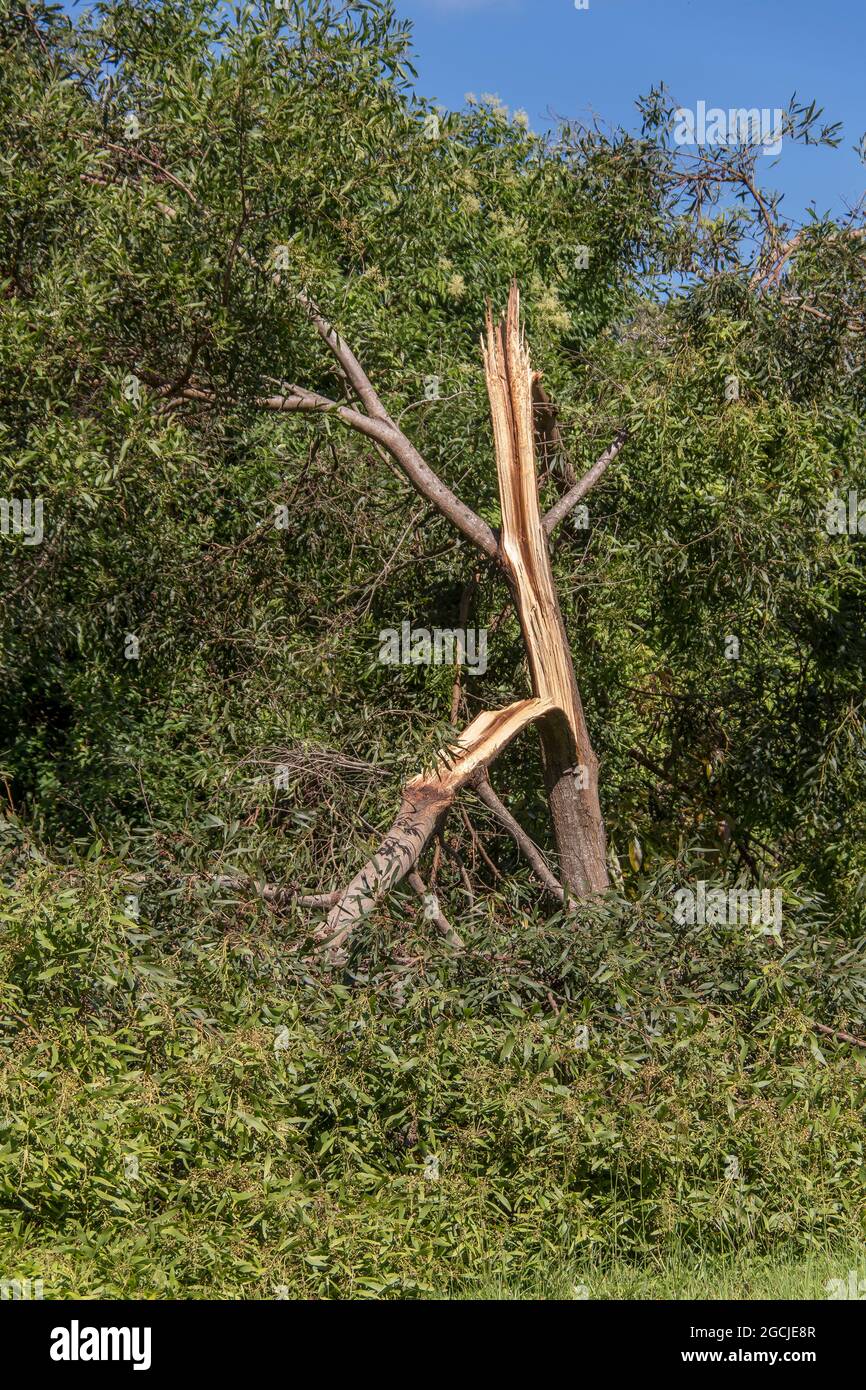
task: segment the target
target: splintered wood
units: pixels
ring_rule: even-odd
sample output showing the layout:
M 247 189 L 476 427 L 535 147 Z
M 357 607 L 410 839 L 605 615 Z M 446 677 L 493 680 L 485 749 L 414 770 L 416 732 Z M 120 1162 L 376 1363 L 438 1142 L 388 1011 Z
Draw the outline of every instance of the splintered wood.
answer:
M 515 285 L 511 290 L 505 322 L 495 325 L 488 313 L 486 340 L 482 346 L 491 411 L 502 520 L 497 559 L 514 596 L 528 657 L 534 697 L 478 715 L 427 775 L 419 775 L 406 784 L 399 813 L 378 850 L 356 874 L 316 935 L 333 952 L 338 951 L 356 926 L 391 888 L 411 872 L 442 821 L 460 789 L 481 778 L 510 741 L 530 723 L 538 723 L 548 792 L 564 877 L 576 897 L 604 890 L 608 885 L 605 838 L 597 791 L 597 761 L 590 744 L 554 582 L 538 498 L 532 415 L 533 374 L 519 318 L 519 296 Z

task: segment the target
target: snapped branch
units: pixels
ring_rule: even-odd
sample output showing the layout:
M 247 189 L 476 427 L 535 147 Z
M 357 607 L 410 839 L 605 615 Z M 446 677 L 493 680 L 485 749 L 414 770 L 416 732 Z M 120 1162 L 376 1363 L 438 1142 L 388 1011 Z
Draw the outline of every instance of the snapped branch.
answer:
M 355 928 L 393 887 L 410 874 L 447 814 L 458 790 L 485 774 L 487 767 L 525 726 L 550 714 L 553 707 L 550 699 L 532 698 L 518 701 L 501 710 L 483 712 L 468 726 L 452 749 L 441 755 L 432 773 L 416 777 L 406 784 L 397 818 L 377 850 L 353 878 L 316 933 L 316 939 L 332 954 L 339 951 Z

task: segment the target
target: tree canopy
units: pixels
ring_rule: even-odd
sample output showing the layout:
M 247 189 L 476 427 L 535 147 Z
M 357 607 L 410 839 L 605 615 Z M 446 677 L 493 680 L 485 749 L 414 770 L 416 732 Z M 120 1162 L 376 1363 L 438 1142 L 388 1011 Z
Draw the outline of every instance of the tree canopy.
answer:
M 307 745 L 400 772 L 448 739 L 452 673 L 444 668 L 377 666 L 377 633 L 402 621 L 452 626 L 468 579 L 474 622 L 495 621 L 486 675 L 466 674 L 460 699 L 468 715 L 526 687 L 517 627 L 496 579 L 376 452 L 332 415 L 287 414 L 259 407 L 289 383 L 345 400 L 345 384 L 310 324 L 299 291 L 322 305 L 423 457 L 494 529 L 499 521 L 478 337 L 488 301 L 501 305 L 512 278 L 521 285 L 529 338 L 551 408 L 540 425 L 543 495 L 551 503 L 624 426 L 630 442 L 591 499 L 587 525 L 566 523 L 553 557 L 589 725 L 600 756 L 603 810 L 620 864 L 635 839 L 644 863 L 669 861 L 696 840 L 749 875 L 795 873 L 852 914 L 863 882 L 863 538 L 829 533 L 822 519 L 834 492 L 845 496 L 862 475 L 864 272 L 859 225 L 815 220 L 796 232 L 758 185 L 754 150 L 684 156 L 672 143 L 664 88 L 643 99 L 643 135 L 567 125 L 543 137 L 489 95 L 444 112 L 414 93 L 409 30 L 386 4 L 222 7 L 123 0 L 71 21 L 57 6 L 7 6 L 3 134 L 2 455 L 7 494 L 44 499 L 45 544 L 4 538 L 3 757 L 14 807 L 53 837 L 117 836 L 149 820 L 175 830 L 206 813 L 236 825 L 255 796 L 237 770 Z M 354 795 L 342 804 L 270 807 L 292 830 L 289 840 L 242 836 L 244 853 L 314 872 L 344 835 Z M 512 752 L 506 783 L 539 839 L 546 838 L 527 748 Z M 838 139 L 815 111 L 792 105 L 787 138 Z M 367 824 L 382 818 L 380 778 L 362 801 Z M 139 639 L 140 660 L 124 659 L 127 633 Z

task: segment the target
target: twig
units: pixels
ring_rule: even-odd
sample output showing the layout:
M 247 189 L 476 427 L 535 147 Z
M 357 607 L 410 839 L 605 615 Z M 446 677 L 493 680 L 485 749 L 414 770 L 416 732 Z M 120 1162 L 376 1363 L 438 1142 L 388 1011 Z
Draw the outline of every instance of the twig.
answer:
M 337 890 L 316 894 L 305 894 L 299 890 L 259 883 L 251 878 L 240 878 L 224 875 L 214 876 L 211 881 L 215 887 L 253 891 L 267 901 L 278 903 L 295 903 L 301 906 L 312 908 L 330 908 L 342 897 L 342 892 Z
M 866 1049 L 866 1040 L 846 1032 L 833 1029 L 827 1026 L 810 1020 L 812 1027 L 821 1033 L 846 1043 Z
M 425 912 L 446 940 L 457 949 L 464 949 L 465 943 L 442 912 L 436 895 L 429 891 L 417 870 L 412 870 L 407 877 L 407 881 L 413 889 L 425 903 Z M 434 911 L 430 914 L 429 909 L 432 904 Z
M 464 586 L 459 603 L 458 620 L 458 629 L 465 634 L 468 620 L 470 605 L 478 586 L 478 574 L 476 573 Z M 456 726 L 462 690 L 460 651 L 460 643 L 458 645 L 454 684 L 452 690 L 452 697 L 450 715 L 450 723 Z
M 498 880 L 502 878 L 501 873 L 488 854 L 464 807 L 461 807 L 461 814 L 464 824 L 470 835 L 473 845 L 473 849 L 477 851 L 494 876 Z

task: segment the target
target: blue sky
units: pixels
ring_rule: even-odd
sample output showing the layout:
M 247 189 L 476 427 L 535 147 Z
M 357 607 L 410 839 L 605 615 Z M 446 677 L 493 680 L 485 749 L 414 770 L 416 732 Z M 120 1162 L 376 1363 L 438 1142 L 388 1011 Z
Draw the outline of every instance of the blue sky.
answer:
M 638 130 L 635 98 L 664 80 L 677 104 L 693 108 L 700 99 L 710 107 L 786 107 L 792 92 L 824 108 L 826 121 L 843 121 L 843 143 L 835 150 L 804 148 L 785 141 L 777 160 L 762 155 L 758 167 L 764 185 L 784 192 L 783 212 L 798 222 L 809 205 L 839 214 L 856 203 L 866 188 L 866 170 L 854 148 L 866 130 L 866 0 L 646 0 L 589 0 L 589 10 L 576 11 L 573 0 L 396 0 L 399 14 L 412 20 L 419 91 L 452 109 L 463 106 L 465 93 L 495 93 L 508 107 L 526 109 L 534 129 L 548 128 L 558 116 L 587 117 L 594 113 L 607 123 Z

